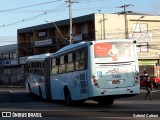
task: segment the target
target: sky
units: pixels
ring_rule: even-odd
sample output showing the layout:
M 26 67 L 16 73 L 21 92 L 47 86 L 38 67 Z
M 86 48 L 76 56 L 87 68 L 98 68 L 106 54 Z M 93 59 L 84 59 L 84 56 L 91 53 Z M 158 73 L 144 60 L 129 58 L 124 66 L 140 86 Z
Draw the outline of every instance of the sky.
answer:
M 0 46 L 6 45 L 13 44 L 17 43 L 17 29 L 19 29 L 38 25 L 47 23 L 44 21 L 46 20 L 57 21 L 67 19 L 69 19 L 69 5 L 68 0 L 1 0 L 0 9 Z M 104 13 L 108 14 L 123 11 L 123 9 L 118 7 L 125 5 L 132 4 L 125 10 L 134 12 L 145 13 L 155 15 L 160 15 L 160 0 L 71 0 L 73 1 L 72 8 L 72 18 L 76 17 L 94 13 Z

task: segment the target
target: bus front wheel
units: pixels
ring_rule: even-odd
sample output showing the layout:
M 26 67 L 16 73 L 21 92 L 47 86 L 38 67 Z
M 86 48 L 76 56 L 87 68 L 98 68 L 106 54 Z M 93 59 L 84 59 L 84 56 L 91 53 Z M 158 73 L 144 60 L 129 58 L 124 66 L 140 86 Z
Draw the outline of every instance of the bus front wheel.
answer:
M 64 90 L 65 99 L 65 103 L 68 105 L 72 105 L 73 103 L 71 97 L 70 91 L 67 89 Z

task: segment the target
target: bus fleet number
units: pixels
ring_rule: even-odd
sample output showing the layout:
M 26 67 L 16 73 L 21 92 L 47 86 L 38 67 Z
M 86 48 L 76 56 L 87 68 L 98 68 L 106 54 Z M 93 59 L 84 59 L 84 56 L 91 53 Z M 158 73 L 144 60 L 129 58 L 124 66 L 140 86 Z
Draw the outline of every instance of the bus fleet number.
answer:
M 112 75 L 112 78 L 121 78 L 121 75 L 117 74 L 119 75 Z

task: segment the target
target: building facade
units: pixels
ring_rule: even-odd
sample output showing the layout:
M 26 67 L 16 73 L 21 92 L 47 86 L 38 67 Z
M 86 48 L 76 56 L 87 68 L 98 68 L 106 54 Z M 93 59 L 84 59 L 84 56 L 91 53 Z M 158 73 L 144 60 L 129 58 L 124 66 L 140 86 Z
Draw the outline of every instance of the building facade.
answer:
M 136 40 L 140 69 L 140 74 L 143 74 L 144 70 L 148 72 L 148 74 L 153 75 L 160 76 L 159 72 L 160 56 L 160 16 L 156 16 L 141 14 L 134 13 L 126 15 L 120 14 L 92 14 L 75 18 L 73 18 L 73 28 L 72 37 L 73 35 L 72 43 L 83 41 L 87 41 L 107 39 L 127 38 L 131 40 Z M 59 30 L 57 30 L 53 23 L 54 22 L 20 29 L 17 31 L 18 37 L 18 55 L 20 58 L 18 63 L 23 64 L 25 60 L 25 57 L 32 55 L 40 54 L 50 52 L 52 53 L 69 44 L 69 19 L 55 22 Z
M 12 85 L 15 84 L 19 84 L 24 83 L 24 79 L 23 77 L 24 73 L 23 70 L 22 65 L 19 65 L 18 62 L 18 53 L 17 44 L 12 44 L 10 45 L 1 46 L 0 49 L 0 83 L 1 85 L 8 84 Z

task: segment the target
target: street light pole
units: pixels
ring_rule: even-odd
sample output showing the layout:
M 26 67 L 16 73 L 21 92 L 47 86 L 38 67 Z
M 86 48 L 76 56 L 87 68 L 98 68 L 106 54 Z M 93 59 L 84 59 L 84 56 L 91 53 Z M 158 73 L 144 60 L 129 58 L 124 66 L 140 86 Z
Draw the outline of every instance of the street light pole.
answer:
M 126 8 L 130 6 L 134 6 L 131 4 L 127 4 L 129 5 L 124 5 L 117 8 L 124 8 L 123 12 L 124 16 L 125 26 L 125 38 L 128 39 L 128 26 L 127 13 L 130 13 L 132 11 L 126 11 Z
M 124 14 L 125 26 L 125 37 L 127 40 L 128 36 L 128 22 L 127 18 L 126 7 L 124 7 Z
M 144 18 L 146 16 L 141 16 L 141 17 L 137 19 L 136 25 L 133 32 L 131 39 L 133 38 L 135 31 L 137 27 L 137 25 L 140 19 Z
M 57 26 L 54 21 L 46 20 L 44 21 L 48 22 L 53 23 L 55 27 L 61 36 L 61 37 L 67 41 L 69 40 L 67 39 L 63 36 L 61 32 Z
M 70 39 L 70 44 L 72 44 L 72 0 L 69 0 L 69 12 L 70 24 L 69 37 L 70 37 L 69 41 Z

